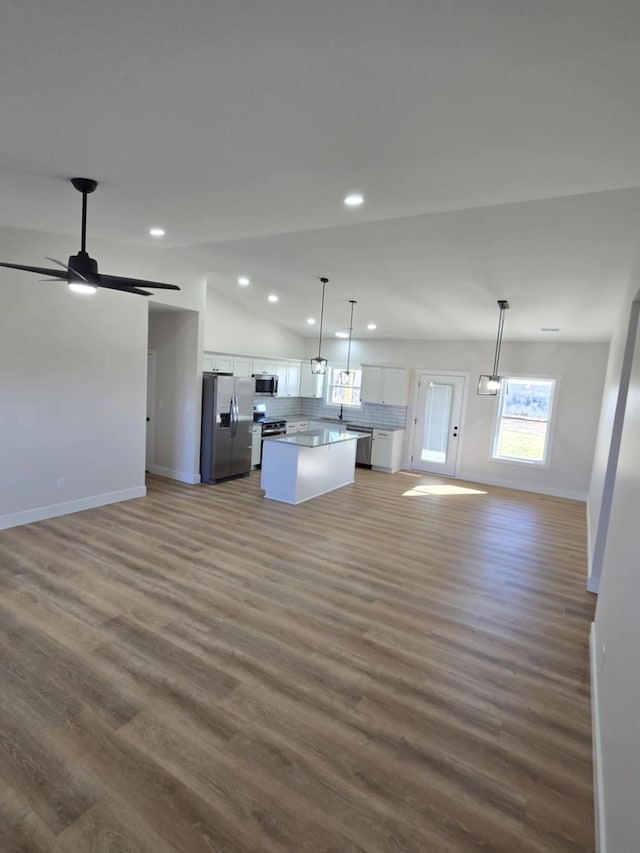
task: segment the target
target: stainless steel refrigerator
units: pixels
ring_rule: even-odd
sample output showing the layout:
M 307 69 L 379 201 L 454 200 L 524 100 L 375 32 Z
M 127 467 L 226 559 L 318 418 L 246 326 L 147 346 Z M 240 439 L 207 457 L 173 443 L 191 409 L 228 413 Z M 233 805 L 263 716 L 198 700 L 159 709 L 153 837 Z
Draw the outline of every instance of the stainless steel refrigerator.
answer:
M 203 377 L 202 417 L 200 471 L 202 482 L 211 484 L 233 477 L 249 475 L 251 467 L 251 458 L 254 381 L 248 378 L 236 378 L 231 374 L 204 372 Z

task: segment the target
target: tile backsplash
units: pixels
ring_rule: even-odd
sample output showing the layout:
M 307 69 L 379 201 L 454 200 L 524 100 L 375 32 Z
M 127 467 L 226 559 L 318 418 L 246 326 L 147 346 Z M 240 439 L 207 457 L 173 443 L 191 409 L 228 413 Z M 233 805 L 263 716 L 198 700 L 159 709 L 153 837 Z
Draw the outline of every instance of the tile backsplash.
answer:
M 297 417 L 306 417 L 319 419 L 326 418 L 337 418 L 341 407 L 328 405 L 324 400 L 307 398 L 260 398 L 260 402 L 265 402 L 267 415 L 271 418 L 293 419 Z M 364 403 L 360 408 L 344 408 L 343 421 L 375 427 L 406 428 L 407 407 Z

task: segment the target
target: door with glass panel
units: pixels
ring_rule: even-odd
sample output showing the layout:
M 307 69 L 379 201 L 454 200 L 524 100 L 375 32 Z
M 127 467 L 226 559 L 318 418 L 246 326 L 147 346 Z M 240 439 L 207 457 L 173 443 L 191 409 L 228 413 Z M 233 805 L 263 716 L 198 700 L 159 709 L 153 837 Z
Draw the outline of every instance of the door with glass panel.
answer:
M 465 378 L 461 376 L 454 376 L 420 373 L 417 377 L 418 383 L 417 406 L 415 416 L 415 428 L 411 468 L 425 472 L 453 476 L 456 468 Z

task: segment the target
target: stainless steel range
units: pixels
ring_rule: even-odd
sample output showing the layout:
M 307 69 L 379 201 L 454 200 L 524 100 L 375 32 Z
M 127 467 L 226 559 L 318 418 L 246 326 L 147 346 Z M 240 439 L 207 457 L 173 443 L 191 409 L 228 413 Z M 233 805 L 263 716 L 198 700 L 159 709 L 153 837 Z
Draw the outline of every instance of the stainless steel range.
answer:
M 263 440 L 266 437 L 271 437 L 286 434 L 286 428 L 287 424 L 286 420 L 269 420 L 266 414 L 266 404 L 254 404 L 254 423 L 261 423 L 261 435 Z M 260 464 L 262 459 L 262 447 L 261 445 Z

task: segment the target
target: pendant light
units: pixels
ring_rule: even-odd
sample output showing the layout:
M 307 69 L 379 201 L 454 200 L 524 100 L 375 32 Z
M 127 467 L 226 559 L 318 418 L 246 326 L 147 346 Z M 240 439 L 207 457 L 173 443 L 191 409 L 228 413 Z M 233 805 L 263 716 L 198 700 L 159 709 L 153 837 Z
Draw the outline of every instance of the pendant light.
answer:
M 319 336 L 318 353 L 317 357 L 311 359 L 311 373 L 318 375 L 326 373 L 327 363 L 327 359 L 321 356 L 323 321 L 325 294 L 325 288 L 329 278 L 322 277 L 320 280 L 322 284 L 322 297 Z
M 501 348 L 504 323 L 504 312 L 510 308 L 508 300 L 498 300 L 498 305 L 500 310 L 497 336 L 495 354 L 494 358 L 493 371 L 491 375 L 480 375 L 478 385 L 477 394 L 482 395 L 497 396 L 501 386 L 501 378 L 499 374 L 499 361 Z
M 353 325 L 353 319 L 354 307 L 357 302 L 356 300 L 349 300 L 351 306 L 350 313 L 349 337 L 348 342 L 347 365 L 346 370 L 340 372 L 340 385 L 352 385 L 355 377 L 355 372 L 350 370 L 350 359 Z

